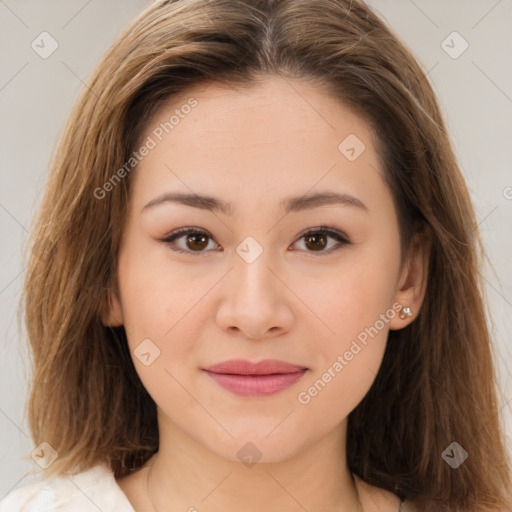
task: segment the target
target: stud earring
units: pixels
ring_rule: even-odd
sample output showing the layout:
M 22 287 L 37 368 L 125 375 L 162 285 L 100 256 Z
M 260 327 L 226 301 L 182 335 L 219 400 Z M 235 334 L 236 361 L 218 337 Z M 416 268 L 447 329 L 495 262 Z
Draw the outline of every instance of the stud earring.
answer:
M 406 306 L 402 306 L 400 311 L 399 314 L 399 315 L 401 319 L 405 319 L 412 316 L 412 311 L 410 307 Z

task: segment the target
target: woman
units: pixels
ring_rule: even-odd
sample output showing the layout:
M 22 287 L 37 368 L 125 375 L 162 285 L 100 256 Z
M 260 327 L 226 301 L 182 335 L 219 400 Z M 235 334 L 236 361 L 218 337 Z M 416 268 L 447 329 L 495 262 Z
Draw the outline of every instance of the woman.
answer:
M 31 431 L 47 480 L 14 491 L 2 501 L 2 510 L 76 510 L 166 510 L 481 511 L 510 510 L 510 470 L 499 420 L 491 348 L 478 275 L 479 240 L 472 206 L 431 87 L 409 51 L 363 2 L 338 0 L 182 1 L 151 4 L 121 35 L 103 59 L 73 111 L 55 158 L 34 235 L 24 294 L 28 334 L 33 355 L 33 379 L 28 408 Z

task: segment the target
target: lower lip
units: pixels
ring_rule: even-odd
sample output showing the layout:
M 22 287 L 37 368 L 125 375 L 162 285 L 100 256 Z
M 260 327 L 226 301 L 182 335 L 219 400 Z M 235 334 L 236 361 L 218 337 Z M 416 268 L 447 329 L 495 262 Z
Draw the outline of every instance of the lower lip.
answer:
M 280 392 L 291 386 L 301 378 L 308 370 L 301 370 L 296 372 L 283 374 L 260 375 L 258 376 L 253 375 L 223 374 L 206 371 L 207 374 L 221 386 L 229 391 L 239 396 L 254 397 L 269 396 Z

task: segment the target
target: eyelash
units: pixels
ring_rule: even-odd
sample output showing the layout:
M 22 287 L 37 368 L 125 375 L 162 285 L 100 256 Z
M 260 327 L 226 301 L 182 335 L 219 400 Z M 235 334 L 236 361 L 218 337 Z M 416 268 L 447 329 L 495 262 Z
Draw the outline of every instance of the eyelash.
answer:
M 313 251 L 305 251 L 307 252 L 320 255 L 329 254 L 334 250 L 351 244 L 347 236 L 335 229 L 334 229 L 324 225 L 309 229 L 301 234 L 297 240 L 298 241 L 307 236 L 314 234 L 323 234 L 335 239 L 339 244 L 327 250 Z M 162 242 L 166 244 L 170 244 L 174 241 L 188 234 L 204 235 L 213 240 L 213 239 L 208 232 L 198 228 L 184 227 L 185 228 L 180 228 L 172 232 L 160 240 Z M 199 256 L 210 251 L 195 251 L 179 249 L 174 247 L 169 247 L 172 251 L 189 254 L 195 256 Z

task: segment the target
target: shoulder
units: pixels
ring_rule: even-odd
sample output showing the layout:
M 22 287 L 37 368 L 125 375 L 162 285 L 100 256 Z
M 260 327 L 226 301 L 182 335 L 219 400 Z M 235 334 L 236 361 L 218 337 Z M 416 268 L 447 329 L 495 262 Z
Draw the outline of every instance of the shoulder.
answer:
M 365 511 L 374 512 L 416 512 L 416 508 L 409 502 L 401 502 L 400 498 L 395 494 L 387 490 L 371 485 L 356 475 L 354 477 L 359 495 Z
M 410 502 L 405 501 L 401 503 L 401 508 L 400 506 L 399 512 L 417 512 L 417 507 Z
M 106 464 L 99 464 L 89 469 L 76 475 L 60 476 L 50 479 L 41 479 L 24 486 L 16 488 L 7 494 L 0 502 L 0 512 L 49 512 L 57 509 L 62 512 L 79 510 L 85 512 L 103 510 L 115 510 L 119 512 L 134 512 L 127 498 L 116 483 L 112 470 Z

